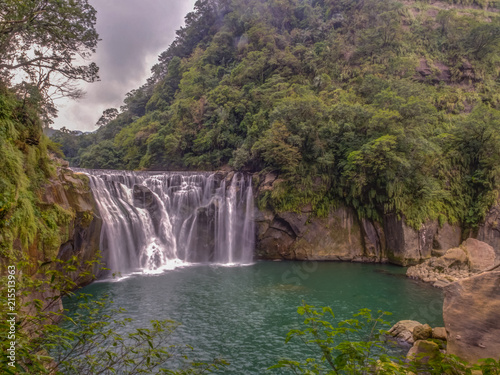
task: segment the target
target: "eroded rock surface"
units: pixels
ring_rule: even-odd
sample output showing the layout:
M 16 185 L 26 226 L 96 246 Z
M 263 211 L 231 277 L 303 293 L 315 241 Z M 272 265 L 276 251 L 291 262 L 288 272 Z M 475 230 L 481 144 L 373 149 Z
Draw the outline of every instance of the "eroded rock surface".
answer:
M 388 262 L 404 266 L 415 265 L 435 257 L 443 256 L 450 249 L 459 247 L 463 234 L 460 225 L 445 223 L 439 226 L 437 220 L 430 220 L 416 229 L 408 225 L 404 217 L 393 214 L 385 215 L 381 223 L 365 218 L 360 219 L 352 208 L 340 206 L 325 218 L 316 217 L 310 204 L 302 207 L 300 212 L 275 212 L 269 209 L 261 211 L 256 209 L 255 218 L 257 230 L 256 243 L 257 256 L 264 259 L 319 260 L 337 260 L 371 262 Z M 491 245 L 496 253 L 497 261 L 500 261 L 500 203 L 490 210 L 485 222 L 473 236 Z M 444 275 L 423 273 L 420 278 L 427 278 L 441 287 L 458 279 L 470 276 L 467 268 L 448 266 L 451 270 L 448 274 L 449 278 L 441 277 Z M 275 190 L 283 180 L 276 172 L 253 176 L 258 186 L 258 195 Z M 470 261 L 472 267 L 481 267 L 483 261 L 489 264 L 490 258 L 475 258 L 471 252 Z
M 488 272 L 484 272 L 466 279 L 455 282 L 444 288 L 445 296 L 443 310 L 443 315 L 448 338 L 447 352 L 458 356 L 470 362 L 475 362 L 482 358 L 498 358 L 500 353 L 500 270 L 498 269 Z
M 396 215 L 386 215 L 384 218 L 384 228 L 386 240 L 388 256 L 391 262 L 397 264 L 404 266 L 416 264 L 423 260 L 431 257 L 434 237 L 437 231 L 437 222 L 430 222 L 423 225 L 418 231 L 408 226 L 403 218 L 399 219 Z
M 374 249 L 373 254 L 368 254 L 363 246 L 361 226 L 353 210 L 341 207 L 325 218 L 314 217 L 311 212 L 291 213 L 292 212 L 274 214 L 267 211 L 261 214 L 256 218 L 258 230 L 257 237 L 257 250 L 260 257 L 270 259 L 318 260 L 354 260 L 363 261 L 376 256 L 381 256 L 381 251 Z

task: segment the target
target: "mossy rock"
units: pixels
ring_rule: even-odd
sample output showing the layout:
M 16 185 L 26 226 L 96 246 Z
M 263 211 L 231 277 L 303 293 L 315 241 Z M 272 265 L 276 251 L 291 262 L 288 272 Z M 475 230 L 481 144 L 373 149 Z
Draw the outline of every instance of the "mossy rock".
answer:
M 423 363 L 427 363 L 438 358 L 440 354 L 440 348 L 438 344 L 432 341 L 426 340 L 417 340 L 406 356 L 409 360 L 413 360 L 417 362 Z

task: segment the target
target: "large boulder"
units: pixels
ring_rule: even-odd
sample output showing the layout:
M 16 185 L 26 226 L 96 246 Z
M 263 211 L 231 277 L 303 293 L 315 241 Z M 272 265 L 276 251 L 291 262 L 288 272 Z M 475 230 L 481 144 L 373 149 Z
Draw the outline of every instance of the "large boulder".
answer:
M 469 266 L 470 272 L 476 272 L 483 271 L 492 267 L 495 263 L 495 252 L 493 248 L 486 243 L 473 238 L 469 238 L 461 245 L 464 247 L 468 257 Z
M 401 342 L 406 342 L 410 344 L 414 343 L 413 333 L 415 328 L 422 325 L 420 322 L 411 320 L 403 320 L 398 322 L 393 326 L 391 328 L 388 333 Z
M 436 359 L 440 354 L 440 350 L 438 344 L 434 342 L 425 340 L 417 340 L 413 346 L 407 354 L 407 359 L 415 361 L 422 363 L 427 363 L 431 360 Z
M 500 354 L 500 270 L 495 270 L 488 272 L 484 272 L 466 279 L 455 282 L 444 288 L 444 297 L 443 315 L 448 338 L 447 352 L 458 356 L 470 362 L 475 362 L 482 358 L 498 358 Z

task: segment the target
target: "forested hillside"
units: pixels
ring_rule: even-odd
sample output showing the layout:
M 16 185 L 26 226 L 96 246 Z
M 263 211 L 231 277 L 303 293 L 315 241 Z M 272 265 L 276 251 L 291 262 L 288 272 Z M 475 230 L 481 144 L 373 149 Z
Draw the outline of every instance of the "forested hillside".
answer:
M 173 44 L 160 57 L 152 76 L 144 86 L 128 94 L 120 111 L 109 110 L 99 122 L 100 128 L 94 133 L 76 136 L 66 131 L 53 135 L 73 165 L 88 168 L 213 170 L 228 165 L 236 170 L 277 172 L 282 182 L 274 189 L 259 196 L 260 205 L 280 210 L 294 210 L 309 202 L 317 214 L 325 214 L 332 206 L 341 203 L 354 207 L 360 216 L 378 219 L 385 213 L 405 214 L 408 224 L 415 226 L 430 218 L 474 227 L 482 220 L 488 207 L 495 201 L 500 180 L 500 3 L 486 0 L 425 1 L 359 0 L 199 0 Z

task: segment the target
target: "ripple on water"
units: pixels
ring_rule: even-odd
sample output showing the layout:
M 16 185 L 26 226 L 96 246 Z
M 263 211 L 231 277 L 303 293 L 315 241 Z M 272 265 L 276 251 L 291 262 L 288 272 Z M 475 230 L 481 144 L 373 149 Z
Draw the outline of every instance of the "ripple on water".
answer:
M 123 329 L 144 326 L 151 320 L 172 319 L 184 324 L 177 329 L 174 339 L 195 347 L 191 357 L 197 360 L 207 360 L 220 356 L 232 363 L 223 374 L 261 374 L 282 357 L 297 359 L 306 359 L 307 349 L 297 343 L 283 344 L 288 330 L 299 328 L 303 319 L 295 311 L 304 299 L 309 304 L 319 306 L 331 306 L 337 317 L 344 320 L 362 308 L 389 311 L 394 314 L 388 318 L 392 322 L 404 319 L 414 319 L 435 326 L 442 325 L 442 295 L 440 290 L 403 277 L 405 269 L 387 265 L 340 263 L 318 263 L 313 272 L 305 272 L 300 263 L 288 262 L 259 262 L 245 267 L 231 267 L 212 265 L 187 265 L 153 275 L 134 274 L 114 282 L 107 280 L 92 284 L 80 291 L 98 296 L 108 292 L 114 300 L 114 307 L 124 307 L 135 321 Z

